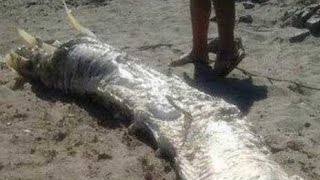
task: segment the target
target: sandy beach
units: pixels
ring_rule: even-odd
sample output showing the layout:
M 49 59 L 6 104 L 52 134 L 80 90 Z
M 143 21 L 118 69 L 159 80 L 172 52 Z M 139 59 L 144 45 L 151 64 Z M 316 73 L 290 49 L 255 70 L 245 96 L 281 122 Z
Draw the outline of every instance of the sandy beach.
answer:
M 15 180 L 22 179 L 99 179 L 122 180 L 126 179 L 169 180 L 177 179 L 174 169 L 168 160 L 156 158 L 151 144 L 128 132 L 128 124 L 119 122 L 109 110 L 90 99 L 69 96 L 34 83 L 25 82 L 19 79 L 2 61 L 2 57 L 12 49 L 21 46 L 22 42 L 14 29 L 20 27 L 44 39 L 57 39 L 64 42 L 74 35 L 66 20 L 65 13 L 61 1 L 38 0 L 0 0 L 0 175 L 1 179 Z M 305 29 L 298 29 L 289 24 L 284 23 L 284 15 L 291 10 L 320 2 L 316 0 L 311 1 L 287 0 L 271 0 L 260 3 L 255 3 L 253 8 L 245 10 L 243 2 L 237 2 L 237 14 L 236 35 L 242 39 L 247 55 L 241 64 L 226 79 L 197 83 L 192 85 L 211 95 L 220 97 L 233 104 L 237 105 L 252 125 L 252 131 L 259 135 L 271 150 L 273 160 L 280 164 L 289 175 L 297 174 L 307 180 L 320 180 L 320 39 L 314 35 L 309 35 L 298 42 L 290 42 L 292 37 Z M 192 36 L 188 0 L 68 0 L 67 4 L 82 24 L 94 32 L 101 40 L 118 48 L 140 59 L 149 66 L 163 73 L 171 72 L 183 78 L 183 74 L 193 75 L 193 64 L 175 68 L 169 68 L 168 64 L 182 55 L 190 51 Z M 217 37 L 216 22 L 210 22 L 209 39 Z M 253 23 L 239 22 L 239 18 L 250 14 Z M 215 56 L 209 56 L 214 60 Z

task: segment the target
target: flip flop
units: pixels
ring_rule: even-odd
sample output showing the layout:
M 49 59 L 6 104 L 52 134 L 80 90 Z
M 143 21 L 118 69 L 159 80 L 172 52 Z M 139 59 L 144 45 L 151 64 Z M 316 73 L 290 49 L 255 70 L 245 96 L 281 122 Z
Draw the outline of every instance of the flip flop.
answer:
M 221 72 L 220 74 L 219 72 L 219 76 L 224 77 L 225 77 L 232 72 L 245 57 L 246 55 L 244 51 L 245 50 L 242 50 L 235 59 L 233 59 L 229 65 L 222 71 Z
M 220 77 L 225 77 L 233 71 L 244 58 L 246 54 L 243 46 L 241 38 L 236 38 L 235 41 L 236 48 L 238 52 L 237 56 L 233 58 L 227 58 L 229 57 L 225 58 L 229 60 L 221 62 L 218 65 L 217 62 L 216 62 L 214 70 Z M 213 42 L 212 40 L 213 45 L 217 46 L 217 40 L 216 38 Z

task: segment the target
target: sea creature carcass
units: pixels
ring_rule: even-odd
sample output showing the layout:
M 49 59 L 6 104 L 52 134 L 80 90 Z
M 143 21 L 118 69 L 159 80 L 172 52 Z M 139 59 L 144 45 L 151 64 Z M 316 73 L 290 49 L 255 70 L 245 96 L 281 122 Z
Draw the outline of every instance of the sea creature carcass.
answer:
M 180 177 L 189 180 L 205 180 L 209 179 L 216 180 L 278 180 L 301 179 L 297 176 L 289 177 L 280 166 L 270 159 L 268 149 L 263 145 L 263 141 L 250 131 L 248 123 L 241 115 L 237 107 L 226 102 L 222 99 L 208 95 L 188 85 L 182 80 L 174 75 L 166 76 L 144 65 L 138 60 L 98 40 L 93 33 L 79 24 L 65 5 L 69 21 L 79 35 L 64 44 L 57 41 L 45 42 L 20 29 L 18 31 L 25 41 L 26 45 L 13 51 L 5 57 L 6 64 L 22 76 L 34 80 L 40 81 L 49 88 L 59 89 L 67 93 L 72 92 L 80 95 L 91 94 L 98 96 L 102 102 L 116 104 L 120 111 L 130 114 L 133 124 L 147 129 L 152 135 L 157 143 L 158 152 L 170 154 Z

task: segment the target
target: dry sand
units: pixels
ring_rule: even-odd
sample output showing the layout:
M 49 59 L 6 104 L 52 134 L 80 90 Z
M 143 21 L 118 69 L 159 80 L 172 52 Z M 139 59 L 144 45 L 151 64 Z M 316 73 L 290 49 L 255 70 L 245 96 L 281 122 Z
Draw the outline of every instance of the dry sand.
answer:
M 40 85 L 20 82 L 6 66 L 0 63 L 0 179 L 144 179 L 176 179 L 175 174 L 169 162 L 155 157 L 153 149 L 140 141 L 134 136 L 127 134 L 127 123 L 119 123 L 110 115 L 110 111 L 89 100 L 76 97 L 68 97 L 58 92 L 46 89 Z M 320 180 L 320 90 L 313 90 L 283 80 L 288 80 L 314 87 L 320 88 L 320 42 L 318 38 L 310 37 L 300 43 L 288 43 L 288 37 L 297 30 L 291 27 L 280 28 L 280 18 L 285 11 L 301 4 L 302 1 L 294 0 L 280 1 L 272 0 L 263 4 L 257 4 L 253 9 L 245 10 L 241 3 L 237 4 L 237 16 L 248 14 L 253 16 L 253 24 L 237 23 L 237 35 L 242 37 L 248 55 L 239 67 L 259 76 L 250 76 L 236 69 L 228 79 L 197 84 L 197 88 L 236 104 L 248 117 L 253 126 L 253 130 L 262 137 L 273 152 L 272 158 L 284 167 L 289 174 L 297 174 L 309 180 Z M 188 65 L 170 70 L 167 65 L 170 61 L 189 51 L 191 46 L 191 32 L 188 0 L 70 0 L 67 1 L 75 16 L 87 27 L 97 34 L 100 39 L 142 59 L 145 63 L 165 73 L 169 70 L 179 75 L 185 72 L 192 75 L 192 66 Z M 0 0 L 0 57 L 22 43 L 13 28 L 19 26 L 45 39 L 67 40 L 73 35 L 65 20 L 65 14 L 60 1 L 38 0 Z M 212 22 L 210 28 L 210 38 L 217 37 L 216 25 Z

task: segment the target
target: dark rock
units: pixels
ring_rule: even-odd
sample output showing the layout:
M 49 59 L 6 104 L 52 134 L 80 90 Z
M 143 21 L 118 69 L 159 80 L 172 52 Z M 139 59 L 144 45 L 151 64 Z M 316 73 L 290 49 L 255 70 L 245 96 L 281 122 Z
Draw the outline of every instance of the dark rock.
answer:
M 102 153 L 103 154 L 99 154 L 98 157 L 98 161 L 103 160 L 109 159 L 108 160 L 112 159 L 112 156 L 108 154 Z
M 289 42 L 294 43 L 301 42 L 307 37 L 310 35 L 310 31 L 306 29 L 304 30 L 302 30 L 296 33 L 292 36 L 289 38 Z
M 239 17 L 239 22 L 248 23 L 252 23 L 253 21 L 253 19 L 251 15 L 246 15 Z
M 313 13 L 312 12 L 312 11 L 307 10 L 303 11 L 305 10 L 302 10 L 295 12 L 293 16 L 292 22 L 292 26 L 298 28 L 304 28 L 305 26 L 306 21 L 311 17 Z
M 68 133 L 62 132 L 58 132 L 55 134 L 54 135 L 53 139 L 58 142 L 60 142 L 64 140 L 66 138 L 67 134 Z
M 319 36 L 320 32 L 320 16 L 318 15 L 314 15 L 316 16 L 312 16 L 306 23 L 306 26 L 310 31 L 312 34 L 318 34 Z
M 249 1 L 245 1 L 247 2 L 243 2 L 243 5 L 245 9 L 250 9 L 254 8 L 255 5 L 251 2 Z
M 169 166 L 165 166 L 164 169 L 165 172 L 168 173 L 172 171 L 171 167 Z
M 292 164 L 296 161 L 295 160 L 290 158 L 289 160 L 288 158 L 288 163 L 291 164 Z
M 36 150 L 32 148 L 30 150 L 30 154 L 34 154 Z
M 268 0 L 251 0 L 251 2 L 256 3 L 264 3 L 270 1 Z
M 4 167 L 4 165 L 0 163 L 0 172 Z
M 153 176 L 149 171 L 144 177 L 145 180 L 153 180 Z
M 320 8 L 320 4 L 313 4 L 315 5 L 311 5 L 299 10 L 293 13 L 292 20 L 292 26 L 298 28 L 304 28 L 306 27 L 306 23 L 309 18 L 316 13 L 319 8 Z
M 282 27 L 289 26 L 289 25 L 292 26 L 293 22 L 292 24 L 293 20 L 293 16 L 296 11 L 298 11 L 298 8 L 295 8 L 291 9 L 287 11 L 286 10 L 282 17 L 280 17 L 280 19 L 282 22 L 280 26 Z
M 26 8 L 30 8 L 29 7 L 37 5 L 37 1 L 36 0 L 32 0 L 34 1 L 28 2 L 26 4 Z
M 307 128 L 309 128 L 311 125 L 311 123 L 307 122 L 303 125 Z

